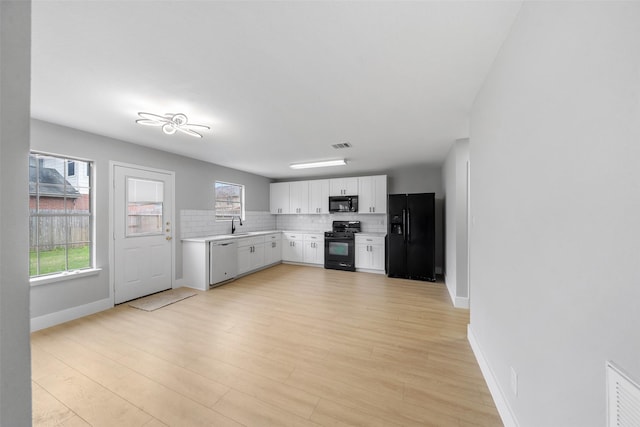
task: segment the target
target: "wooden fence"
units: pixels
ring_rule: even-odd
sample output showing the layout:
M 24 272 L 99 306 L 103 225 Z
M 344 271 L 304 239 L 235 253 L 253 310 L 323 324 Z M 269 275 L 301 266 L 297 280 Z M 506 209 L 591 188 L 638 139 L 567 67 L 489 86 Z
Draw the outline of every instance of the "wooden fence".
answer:
M 76 211 L 73 213 L 87 213 L 87 216 L 61 216 L 59 210 L 41 210 L 39 216 L 32 216 L 30 219 L 30 249 L 32 250 L 38 247 L 40 251 L 50 250 L 67 244 L 71 247 L 79 247 L 87 245 L 91 239 L 90 217 L 88 212 L 80 212 Z

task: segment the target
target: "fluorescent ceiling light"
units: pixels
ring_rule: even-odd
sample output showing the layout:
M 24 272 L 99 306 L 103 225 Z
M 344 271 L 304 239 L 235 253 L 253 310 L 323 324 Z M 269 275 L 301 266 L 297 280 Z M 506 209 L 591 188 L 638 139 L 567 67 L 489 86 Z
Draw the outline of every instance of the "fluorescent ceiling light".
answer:
M 321 167 L 336 166 L 341 166 L 347 164 L 346 160 L 342 159 L 332 160 L 312 162 L 303 163 L 299 163 L 289 164 L 290 168 L 295 169 L 301 169 Z

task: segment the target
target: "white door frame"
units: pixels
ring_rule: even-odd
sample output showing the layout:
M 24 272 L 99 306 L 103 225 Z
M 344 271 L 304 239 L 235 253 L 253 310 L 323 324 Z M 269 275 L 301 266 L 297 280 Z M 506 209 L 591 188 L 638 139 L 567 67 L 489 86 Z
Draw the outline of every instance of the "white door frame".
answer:
M 176 227 L 175 204 L 175 172 L 166 170 L 122 162 L 114 161 L 109 161 L 109 236 L 108 234 L 109 244 L 109 298 L 114 307 L 115 305 L 115 231 L 114 213 L 115 199 L 115 167 L 122 167 L 138 169 L 145 171 L 167 174 L 173 190 L 173 199 L 171 205 L 166 207 L 168 208 L 173 222 L 172 231 L 173 238 L 170 243 L 171 245 L 171 289 L 175 288 L 175 245 Z

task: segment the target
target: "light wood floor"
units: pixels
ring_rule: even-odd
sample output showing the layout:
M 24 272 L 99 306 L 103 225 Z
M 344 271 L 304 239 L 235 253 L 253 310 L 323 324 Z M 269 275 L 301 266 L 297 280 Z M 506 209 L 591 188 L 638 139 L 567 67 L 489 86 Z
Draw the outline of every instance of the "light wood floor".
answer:
M 501 422 L 466 338 L 468 311 L 452 308 L 444 284 L 392 279 L 379 275 L 336 271 L 310 267 L 279 265 L 153 312 L 145 312 L 126 305 L 32 334 L 33 425 L 38 426 L 297 426 L 502 426 Z

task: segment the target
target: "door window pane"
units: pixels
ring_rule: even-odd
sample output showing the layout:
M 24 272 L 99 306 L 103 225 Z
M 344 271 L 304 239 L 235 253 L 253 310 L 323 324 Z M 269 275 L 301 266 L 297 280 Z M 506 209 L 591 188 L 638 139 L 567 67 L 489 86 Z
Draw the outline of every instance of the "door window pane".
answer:
M 145 235 L 161 234 L 163 225 L 163 213 L 164 183 L 160 181 L 148 180 L 136 178 L 127 178 L 127 222 L 126 237 Z

